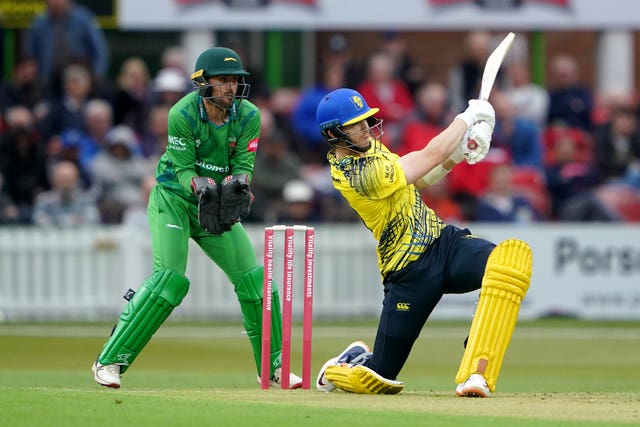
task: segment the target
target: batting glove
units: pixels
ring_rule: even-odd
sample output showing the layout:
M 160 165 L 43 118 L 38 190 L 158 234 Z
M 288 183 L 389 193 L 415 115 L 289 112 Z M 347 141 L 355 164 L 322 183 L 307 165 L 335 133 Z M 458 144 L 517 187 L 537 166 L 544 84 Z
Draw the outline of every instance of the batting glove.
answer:
M 456 118 L 463 120 L 469 128 L 475 123 L 482 121 L 488 123 L 492 132 L 495 125 L 495 112 L 491 104 L 487 101 L 475 99 L 469 101 L 467 109 L 463 112 L 457 115 Z
M 468 164 L 472 165 L 477 163 L 484 159 L 489 150 L 492 133 L 492 128 L 488 122 L 482 121 L 474 124 L 468 129 L 460 142 L 458 147 L 463 153 L 465 159 Z

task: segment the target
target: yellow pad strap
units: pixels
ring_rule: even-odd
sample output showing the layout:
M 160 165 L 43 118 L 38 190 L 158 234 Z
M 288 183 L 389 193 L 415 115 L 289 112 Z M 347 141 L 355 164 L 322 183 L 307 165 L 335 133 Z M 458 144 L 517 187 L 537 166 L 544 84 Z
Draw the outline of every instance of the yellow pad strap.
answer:
M 469 334 L 469 339 L 456 378 L 456 383 L 463 383 L 471 374 L 478 373 L 484 376 L 491 392 L 494 392 L 502 362 L 516 325 L 520 305 L 529 287 L 532 271 L 532 253 L 528 244 L 519 240 L 511 239 L 500 243 L 493 250 L 488 259 L 481 287 L 480 296 Z
M 404 387 L 404 383 L 398 381 L 386 379 L 367 367 L 361 365 L 351 366 L 347 364 L 340 364 L 342 365 L 328 367 L 325 371 L 325 378 L 331 382 L 337 387 L 348 392 L 363 394 L 396 394 L 401 392 Z

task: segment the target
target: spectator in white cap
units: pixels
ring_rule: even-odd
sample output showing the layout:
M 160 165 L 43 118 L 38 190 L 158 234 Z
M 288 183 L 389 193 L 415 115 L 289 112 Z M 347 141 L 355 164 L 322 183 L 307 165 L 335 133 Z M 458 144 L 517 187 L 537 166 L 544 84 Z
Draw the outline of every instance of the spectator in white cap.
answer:
M 307 224 L 321 221 L 321 214 L 314 191 L 311 185 L 303 180 L 292 180 L 284 185 L 282 197 L 284 202 L 282 211 L 278 219 L 278 222 L 290 225 L 295 224 Z
M 153 105 L 162 105 L 171 106 L 184 96 L 191 87 L 190 81 L 186 80 L 185 75 L 175 68 L 162 68 L 157 74 L 154 80 L 153 89 Z

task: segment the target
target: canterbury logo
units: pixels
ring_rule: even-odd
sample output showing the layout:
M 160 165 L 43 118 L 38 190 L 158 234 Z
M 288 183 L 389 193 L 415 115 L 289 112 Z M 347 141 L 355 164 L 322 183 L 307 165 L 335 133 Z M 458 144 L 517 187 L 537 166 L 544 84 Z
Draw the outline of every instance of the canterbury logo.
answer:
M 238 62 L 236 61 L 238 60 L 232 57 L 225 57 L 224 60 L 225 62 L 230 61 Z
M 351 98 L 352 103 L 355 105 L 358 110 L 363 108 L 364 105 L 364 101 L 358 96 L 353 95 Z
M 396 310 L 399 311 L 409 311 L 410 309 L 410 303 L 406 303 L 400 302 L 396 304 Z

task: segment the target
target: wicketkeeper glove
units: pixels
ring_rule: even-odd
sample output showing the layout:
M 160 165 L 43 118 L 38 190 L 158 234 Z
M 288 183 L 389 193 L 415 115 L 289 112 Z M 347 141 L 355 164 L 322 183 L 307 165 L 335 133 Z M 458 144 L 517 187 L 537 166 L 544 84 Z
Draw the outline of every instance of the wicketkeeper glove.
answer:
M 223 227 L 230 229 L 236 222 L 240 222 L 248 216 L 250 211 L 250 207 L 254 198 L 249 187 L 249 179 L 247 174 L 228 175 L 221 183 L 220 194 L 220 221 Z
M 196 177 L 192 179 L 191 188 L 198 197 L 199 202 L 198 209 L 198 217 L 199 223 L 204 230 L 209 233 L 215 235 L 220 235 L 225 231 L 220 221 L 220 196 L 218 187 L 213 179 L 209 177 Z

